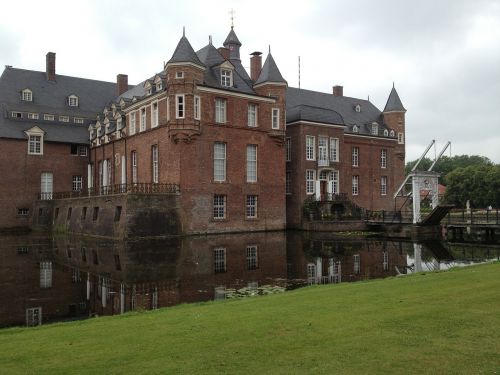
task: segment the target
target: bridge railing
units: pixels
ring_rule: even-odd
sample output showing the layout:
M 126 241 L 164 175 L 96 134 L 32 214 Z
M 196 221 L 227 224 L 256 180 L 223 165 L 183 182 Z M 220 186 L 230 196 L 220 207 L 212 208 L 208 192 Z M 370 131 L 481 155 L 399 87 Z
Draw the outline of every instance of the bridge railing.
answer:
M 46 192 L 38 193 L 37 198 L 41 200 L 66 199 L 71 198 L 87 197 L 107 195 L 132 193 L 137 194 L 175 194 L 180 193 L 180 186 L 176 184 L 148 183 L 133 183 L 131 184 L 118 184 L 93 188 L 62 192 Z
M 369 221 L 383 223 L 411 223 L 413 218 L 412 211 L 406 210 L 393 211 L 387 210 L 366 210 L 364 213 L 364 220 Z
M 494 209 L 452 209 L 448 214 L 445 220 L 443 220 L 443 223 L 450 224 L 489 224 L 500 225 L 500 209 L 496 208 Z

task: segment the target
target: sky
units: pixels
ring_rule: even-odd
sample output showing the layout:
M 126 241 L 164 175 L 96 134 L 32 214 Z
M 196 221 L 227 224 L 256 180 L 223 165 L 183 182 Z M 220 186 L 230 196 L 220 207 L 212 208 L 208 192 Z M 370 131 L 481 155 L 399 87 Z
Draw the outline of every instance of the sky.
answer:
M 472 154 L 485 156 L 500 164 L 500 0 L 425 0 L 413 1 L 391 0 L 325 0 L 279 1 L 273 0 L 163 1 L 137 0 L 107 1 L 35 1 L 25 0 L 2 3 L 2 12 L 5 16 L 0 23 L 0 65 L 44 71 L 46 52 L 56 52 L 56 73 L 114 82 L 118 73 L 129 74 L 129 83 L 136 84 L 162 70 L 163 62 L 169 60 L 185 28 L 187 37 L 195 50 L 205 47 L 211 34 L 215 47 L 221 46 L 231 27 L 230 10 L 234 9 L 234 30 L 242 43 L 241 54 L 243 65 L 249 70 L 249 54 L 255 51 L 264 52 L 264 59 L 269 47 L 282 74 L 290 86 L 298 87 L 298 56 L 301 58 L 301 88 L 331 93 L 333 85 L 343 85 L 345 95 L 369 100 L 383 110 L 393 82 L 406 109 L 406 161 L 417 159 L 433 138 L 438 146 L 428 154 L 433 158 L 448 141 L 452 142 L 451 155 Z

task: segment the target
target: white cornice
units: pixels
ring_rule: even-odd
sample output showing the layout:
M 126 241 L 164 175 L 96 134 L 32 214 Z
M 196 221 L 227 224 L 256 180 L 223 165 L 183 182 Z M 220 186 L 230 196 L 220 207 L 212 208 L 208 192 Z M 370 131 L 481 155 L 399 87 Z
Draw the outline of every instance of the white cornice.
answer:
M 165 67 L 165 71 L 171 66 L 191 66 L 196 67 L 204 71 L 207 69 L 203 66 L 190 62 L 177 62 L 175 63 L 167 63 Z
M 336 124 L 322 123 L 317 122 L 307 121 L 298 120 L 290 123 L 287 123 L 286 126 L 297 125 L 303 124 L 304 125 L 311 125 L 325 127 L 332 127 L 345 129 L 345 125 Z
M 263 82 L 253 86 L 255 88 L 257 88 L 266 85 L 284 86 L 286 87 L 288 86 L 287 83 L 281 82 L 266 81 L 264 82 Z
M 198 91 L 219 94 L 229 96 L 237 97 L 259 101 L 270 103 L 276 103 L 275 99 L 263 96 L 248 94 L 247 94 L 220 89 L 203 86 L 198 86 Z
M 360 137 L 379 140 L 390 141 L 396 142 L 398 140 L 395 138 L 377 137 L 372 136 L 368 135 L 358 134 L 348 133 L 344 133 L 344 136 L 359 137 Z

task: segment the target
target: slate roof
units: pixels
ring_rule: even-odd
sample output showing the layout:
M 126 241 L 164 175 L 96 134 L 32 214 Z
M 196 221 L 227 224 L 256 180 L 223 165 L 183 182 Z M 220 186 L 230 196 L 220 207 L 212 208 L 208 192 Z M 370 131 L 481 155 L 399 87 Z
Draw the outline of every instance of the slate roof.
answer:
M 190 62 L 199 65 L 204 66 L 202 62 L 200 61 L 198 57 L 185 35 L 183 35 L 180 40 L 171 58 L 167 63 L 183 63 Z
M 89 121 L 82 125 L 73 123 L 73 117 L 80 117 L 88 119 L 94 119 L 97 113 L 101 112 L 103 107 L 116 97 L 116 83 L 106 82 L 60 75 L 56 75 L 55 81 L 48 81 L 44 72 L 6 67 L 0 78 L 0 138 L 28 139 L 24 132 L 36 125 L 45 132 L 44 141 L 87 144 L 88 138 L 87 126 Z M 70 116 L 70 123 L 64 123 L 43 120 L 43 114 L 51 114 L 57 116 Z M 33 102 L 21 101 L 21 90 L 28 88 L 33 92 Z M 76 94 L 79 99 L 79 107 L 68 107 L 67 102 L 67 97 L 72 94 Z M 23 119 L 18 119 L 9 118 L 12 111 L 23 112 Z M 39 113 L 39 120 L 27 119 L 27 112 Z
M 261 83 L 268 82 L 275 82 L 286 83 L 279 70 L 270 52 L 269 52 L 261 71 L 259 76 L 255 83 L 257 85 Z
M 234 29 L 232 26 L 231 29 L 226 39 L 223 44 L 225 46 L 232 44 L 235 44 L 240 46 L 242 45 L 238 38 L 237 37 L 234 31 Z
M 396 90 L 394 86 L 393 86 L 385 107 L 383 112 L 397 111 L 401 111 L 406 112 L 406 110 L 403 105 Z
M 346 124 L 345 132 L 349 133 L 354 132 L 352 127 L 357 126 L 359 134 L 371 135 L 372 125 L 375 121 L 378 125 L 378 135 L 383 135 L 384 130 L 389 130 L 382 120 L 382 114 L 380 110 L 367 100 L 343 96 L 338 97 L 331 94 L 291 87 L 288 87 L 286 95 L 287 123 L 298 121 L 289 115 L 299 108 L 305 113 L 300 115 L 306 120 L 326 123 L 339 123 L 334 121 L 331 112 L 337 113 L 343 120 L 340 124 Z M 355 111 L 358 104 L 360 107 L 360 112 Z
M 309 121 L 325 123 L 332 124 L 345 125 L 342 116 L 337 112 L 333 110 L 317 107 L 306 105 L 298 105 L 298 106 L 290 108 L 287 107 L 287 122 L 304 121 Z

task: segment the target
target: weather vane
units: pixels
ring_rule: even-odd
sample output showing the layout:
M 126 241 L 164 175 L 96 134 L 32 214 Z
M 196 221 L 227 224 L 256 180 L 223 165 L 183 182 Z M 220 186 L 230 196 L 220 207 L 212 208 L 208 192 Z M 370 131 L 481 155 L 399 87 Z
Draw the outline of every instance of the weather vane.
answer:
M 236 13 L 234 9 L 230 8 L 232 9 L 229 11 L 231 22 L 231 28 L 234 28 L 234 17 L 235 13 Z

